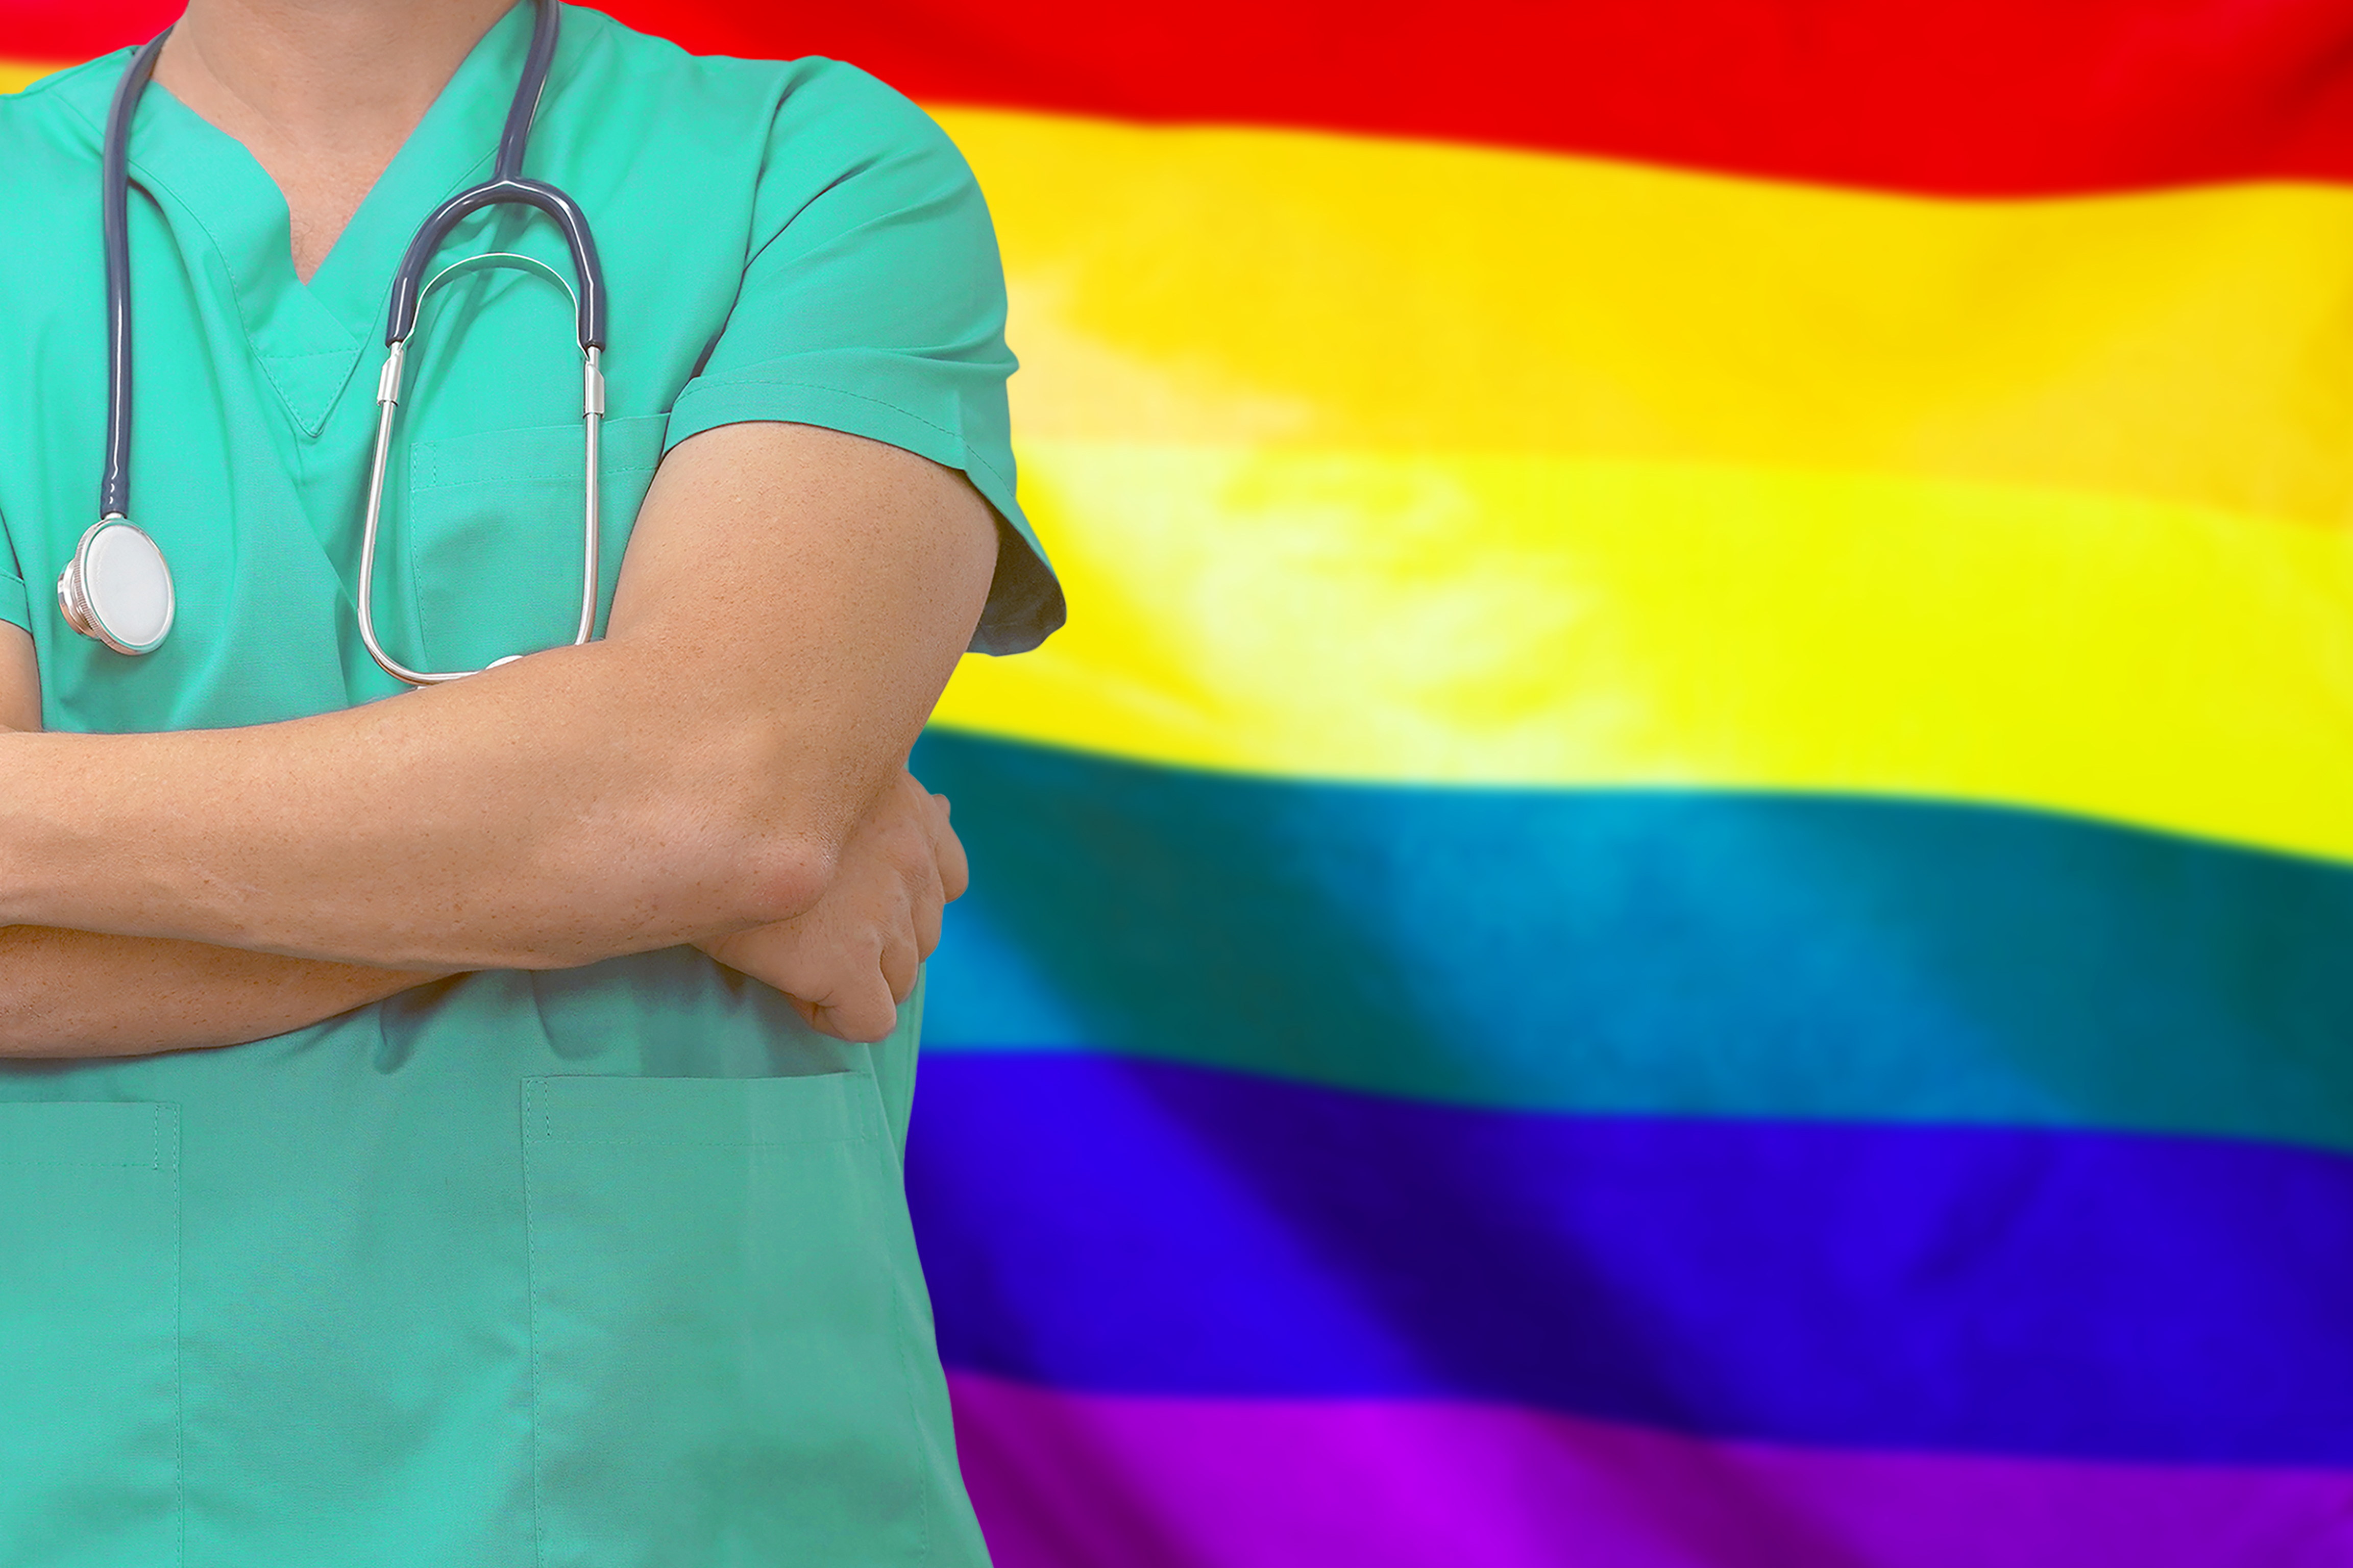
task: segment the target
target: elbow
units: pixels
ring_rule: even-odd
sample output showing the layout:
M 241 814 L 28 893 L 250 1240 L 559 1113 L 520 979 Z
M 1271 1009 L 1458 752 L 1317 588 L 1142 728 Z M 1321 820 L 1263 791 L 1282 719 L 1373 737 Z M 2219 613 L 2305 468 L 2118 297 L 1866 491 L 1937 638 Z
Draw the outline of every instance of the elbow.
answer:
M 691 942 L 790 921 L 816 907 L 866 856 L 874 826 L 893 841 L 907 828 L 888 809 L 889 786 L 898 783 L 896 767 L 880 790 L 859 759 L 839 754 L 849 747 L 808 734 L 808 726 L 775 711 L 741 711 L 721 717 L 705 709 L 683 734 L 674 731 L 650 751 L 652 795 L 639 797 L 656 818 L 627 830 L 641 845 L 656 847 L 657 862 L 640 868 L 678 900 L 675 918 L 656 920 L 664 928 L 695 928 Z
M 790 921 L 814 907 L 832 886 L 840 868 L 846 833 L 808 804 L 820 791 L 797 773 L 764 756 L 728 770 L 700 792 L 710 811 L 707 843 L 711 853 L 703 890 L 716 894 L 714 914 L 727 930 L 743 930 Z
M 688 730 L 647 724 L 637 732 L 643 744 L 593 786 L 597 794 L 584 807 L 543 814 L 521 856 L 524 874 L 509 879 L 501 918 L 486 942 L 449 941 L 430 931 L 395 950 L 357 954 L 365 962 L 423 969 L 562 969 L 680 944 L 701 943 L 792 919 L 815 906 L 835 880 L 841 841 L 802 805 L 816 791 L 766 737 L 708 720 Z
M 729 925 L 734 929 L 747 929 L 790 921 L 813 908 L 832 886 L 840 863 L 839 848 L 815 833 L 764 826 L 746 833 L 739 842 L 727 875 L 724 899 L 729 908 Z

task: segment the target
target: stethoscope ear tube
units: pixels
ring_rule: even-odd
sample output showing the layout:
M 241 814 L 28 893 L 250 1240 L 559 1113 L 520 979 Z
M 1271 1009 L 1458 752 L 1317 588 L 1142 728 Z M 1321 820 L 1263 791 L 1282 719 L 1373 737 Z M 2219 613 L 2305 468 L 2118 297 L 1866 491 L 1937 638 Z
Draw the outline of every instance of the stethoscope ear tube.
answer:
M 502 205 L 526 205 L 549 215 L 565 235 L 579 284 L 575 297 L 576 335 L 583 353 L 606 347 L 607 307 L 601 264 L 584 210 L 564 191 L 537 180 L 500 177 L 456 195 L 433 212 L 416 233 L 394 278 L 385 340 L 387 347 L 405 342 L 414 332 L 425 288 L 424 274 L 450 231 L 468 216 L 485 207 Z
M 607 307 L 601 264 L 585 211 L 566 194 L 552 184 L 524 177 L 522 171 L 532 125 L 560 38 L 561 7 L 554 0 L 539 0 L 532 43 L 502 134 L 491 180 L 453 195 L 428 216 L 413 237 L 394 278 L 385 341 L 388 348 L 406 342 L 415 330 L 428 266 L 456 224 L 478 210 L 499 205 L 528 205 L 546 214 L 565 234 L 578 283 L 575 298 L 578 342 L 584 353 L 606 347 Z
M 422 671 L 407 667 L 385 648 L 375 624 L 374 586 L 382 528 L 384 489 L 396 424 L 407 342 L 405 336 L 390 343 L 378 384 L 379 416 L 364 511 L 356 607 L 359 630 L 368 653 L 383 670 L 415 689 L 461 679 L 480 670 Z M 573 646 L 586 645 L 594 635 L 600 587 L 600 439 L 607 398 L 599 346 L 582 346 L 585 462 L 581 608 Z M 466 258 L 445 268 L 417 290 L 419 301 L 447 279 L 496 266 L 534 272 L 570 294 L 571 286 L 557 270 L 532 256 L 495 252 Z M 482 668 L 495 668 L 522 656 L 511 655 Z
M 600 437 L 606 389 L 600 365 L 607 328 L 606 291 L 601 264 L 585 211 L 565 192 L 520 174 L 528 134 L 555 52 L 561 8 L 551 0 L 540 0 L 533 44 L 506 124 L 491 179 L 452 196 L 428 216 L 413 237 L 395 276 L 388 308 L 385 339 L 388 353 L 378 385 L 379 418 L 364 518 L 356 607 L 363 641 L 379 667 L 413 688 L 445 683 L 480 671 L 419 671 L 405 665 L 384 647 L 375 625 L 373 588 L 382 525 L 383 490 L 396 421 L 404 361 L 425 297 L 445 279 L 489 265 L 516 266 L 543 274 L 572 295 L 583 365 L 586 461 L 582 606 L 574 646 L 586 643 L 593 636 L 599 592 Z M 500 253 L 464 258 L 427 279 L 426 272 L 454 226 L 477 211 L 501 205 L 529 205 L 547 215 L 564 233 L 573 263 L 576 289 L 546 264 L 526 256 Z

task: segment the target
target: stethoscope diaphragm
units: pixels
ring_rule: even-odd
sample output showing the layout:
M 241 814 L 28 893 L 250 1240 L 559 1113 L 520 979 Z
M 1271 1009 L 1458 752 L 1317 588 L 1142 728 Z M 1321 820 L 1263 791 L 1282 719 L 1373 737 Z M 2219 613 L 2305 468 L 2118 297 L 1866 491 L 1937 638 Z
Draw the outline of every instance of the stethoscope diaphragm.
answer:
M 176 606 L 170 570 L 159 547 L 146 532 L 120 517 L 103 519 L 85 531 L 57 587 L 64 618 L 74 629 L 124 655 L 144 655 L 161 646 L 171 629 Z

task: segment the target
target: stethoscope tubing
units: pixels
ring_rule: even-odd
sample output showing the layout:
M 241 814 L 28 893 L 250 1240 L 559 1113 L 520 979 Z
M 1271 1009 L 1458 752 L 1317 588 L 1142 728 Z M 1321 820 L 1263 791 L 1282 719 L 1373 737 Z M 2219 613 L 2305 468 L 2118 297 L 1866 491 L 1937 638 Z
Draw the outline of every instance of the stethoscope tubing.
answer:
M 382 495 L 395 429 L 406 353 L 425 297 L 440 279 L 487 260 L 502 260 L 538 268 L 563 285 L 561 276 L 533 258 L 504 255 L 468 258 L 426 279 L 426 271 L 454 226 L 474 213 L 496 205 L 526 205 L 545 214 L 564 234 L 579 287 L 574 294 L 576 334 L 583 359 L 583 412 L 586 450 L 583 598 L 575 647 L 592 640 L 599 598 L 599 449 L 606 395 L 600 358 L 606 345 L 607 296 L 601 263 L 585 210 L 559 187 L 522 174 L 530 132 L 550 74 L 560 37 L 561 6 L 556 0 L 537 0 L 533 37 L 489 179 L 449 198 L 430 213 L 413 237 L 394 277 L 387 310 L 386 358 L 378 384 L 379 414 L 364 521 L 356 608 L 360 632 L 371 658 L 388 673 L 413 688 L 447 682 L 478 671 L 426 672 L 410 668 L 385 650 L 375 626 L 373 592 L 382 513 Z M 137 52 L 116 89 L 108 121 L 102 163 L 109 369 L 108 417 L 100 521 L 127 520 L 132 406 L 132 342 L 128 236 L 128 142 L 136 109 L 170 32 L 168 27 Z M 79 552 L 59 587 L 69 604 L 83 566 Z M 145 652 L 110 637 L 100 638 L 121 652 Z
M 424 292 L 423 274 L 451 229 L 472 213 L 492 205 L 521 205 L 537 208 L 551 217 L 565 235 L 580 284 L 576 300 L 577 338 L 583 351 L 604 348 L 606 342 L 606 297 L 600 259 L 585 213 L 569 195 L 552 184 L 518 176 L 495 176 L 490 181 L 457 194 L 433 211 L 417 231 L 394 278 L 385 335 L 387 348 L 406 342 L 414 331 Z
M 168 26 L 137 52 L 117 87 L 110 110 L 102 156 L 103 235 L 109 378 L 107 435 L 99 514 L 102 520 L 128 517 L 130 455 L 132 412 L 132 331 L 128 234 L 128 142 L 136 108 L 172 29 Z

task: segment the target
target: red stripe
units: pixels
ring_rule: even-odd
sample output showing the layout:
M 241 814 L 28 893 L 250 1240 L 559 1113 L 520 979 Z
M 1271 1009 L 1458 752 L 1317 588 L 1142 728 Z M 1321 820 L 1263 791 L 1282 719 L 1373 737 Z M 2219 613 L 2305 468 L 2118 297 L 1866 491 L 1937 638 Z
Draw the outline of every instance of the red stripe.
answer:
M 1245 122 L 1487 142 L 1792 178 L 1957 195 L 2050 194 L 2261 176 L 2353 179 L 2353 7 L 2339 0 L 1453 0 L 1371 6 L 1238 0 L 1103 6 L 1070 0 L 836 0 L 824 5 L 746 0 L 617 0 L 616 15 L 702 52 L 834 55 L 861 64 L 919 99 L 1163 120 Z M 150 33 L 177 8 L 166 0 L 0 0 L 0 55 L 75 58 Z
M 150 38 L 184 11 L 185 0 L 0 0 L 0 59 L 25 62 L 78 62 L 119 47 Z

